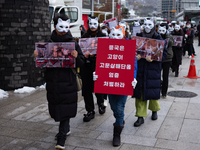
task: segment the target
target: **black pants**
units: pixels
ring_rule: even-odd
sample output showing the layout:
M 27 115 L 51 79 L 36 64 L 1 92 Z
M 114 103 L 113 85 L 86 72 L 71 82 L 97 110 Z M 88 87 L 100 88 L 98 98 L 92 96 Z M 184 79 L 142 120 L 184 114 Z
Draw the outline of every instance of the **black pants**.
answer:
M 188 56 L 191 56 L 193 53 L 193 44 L 190 44 L 186 43 L 186 48 L 188 51 Z
M 168 88 L 168 85 L 169 71 L 170 66 L 171 68 L 172 62 L 170 61 L 166 62 L 163 62 L 162 65 L 163 74 L 162 75 L 163 79 L 162 86 L 162 96 L 166 96 Z
M 60 121 L 59 128 L 59 133 L 57 138 L 60 139 L 65 139 L 66 141 L 66 137 L 67 131 L 68 133 L 70 129 L 69 129 L 70 127 L 69 122 L 70 122 L 70 118 L 65 119 L 67 120 Z
M 200 46 L 200 32 L 198 35 L 198 46 Z
M 93 93 L 87 92 L 84 94 L 84 99 L 86 111 L 89 112 L 94 111 L 94 104 Z M 104 104 L 104 94 L 96 93 L 95 92 L 96 99 L 97 97 L 97 103 L 99 107 L 103 102 Z

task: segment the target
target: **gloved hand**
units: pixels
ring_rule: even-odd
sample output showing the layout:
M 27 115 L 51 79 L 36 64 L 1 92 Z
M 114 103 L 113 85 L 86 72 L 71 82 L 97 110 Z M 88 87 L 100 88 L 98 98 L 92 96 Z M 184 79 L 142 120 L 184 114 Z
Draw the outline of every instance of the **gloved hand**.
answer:
M 152 61 L 151 56 L 147 56 L 146 59 L 148 62 L 152 62 L 153 60 Z
M 93 81 L 96 81 L 98 77 L 98 75 L 95 75 L 95 72 L 93 72 Z
M 134 79 L 131 84 L 132 84 L 133 88 L 135 89 L 137 82 L 137 81 L 134 77 Z
M 185 34 L 185 38 L 189 37 L 187 36 L 189 35 Z
M 137 57 L 137 61 L 139 61 L 141 59 L 141 55 L 139 54 L 135 57 Z

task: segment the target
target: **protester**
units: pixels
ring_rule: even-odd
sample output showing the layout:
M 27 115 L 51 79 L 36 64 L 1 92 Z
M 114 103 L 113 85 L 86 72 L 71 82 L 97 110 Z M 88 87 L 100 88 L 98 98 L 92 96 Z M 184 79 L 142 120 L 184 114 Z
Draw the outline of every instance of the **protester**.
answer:
M 51 117 L 57 122 L 59 122 L 59 131 L 57 135 L 56 134 L 55 139 L 57 139 L 57 143 L 55 147 L 57 149 L 65 149 L 65 143 L 66 137 L 70 132 L 70 125 L 69 127 L 70 118 L 75 117 L 77 112 L 77 89 L 76 76 L 73 72 L 71 68 L 46 68 L 46 83 L 47 97 L 49 112 Z M 84 57 L 80 48 L 76 41 L 74 41 L 69 29 L 70 23 L 70 19 L 64 14 L 56 14 L 53 20 L 54 20 L 54 26 L 55 30 L 52 32 L 51 36 L 50 41 L 55 42 L 74 42 L 75 44 L 75 50 L 72 51 L 71 54 L 75 59 L 76 57 L 76 65 L 77 67 L 81 67 L 84 63 Z M 37 56 L 37 52 L 35 50 L 33 55 Z
M 126 102 L 128 96 L 126 95 L 120 95 L 112 94 L 108 94 L 109 102 L 115 118 L 115 123 L 112 125 L 114 126 L 113 133 L 113 139 L 112 143 L 114 147 L 122 145 L 121 144 L 121 136 L 120 136 L 122 131 L 124 127 L 125 122 L 124 119 L 124 110 Z M 126 37 L 123 34 L 123 29 L 121 28 L 118 29 L 112 28 L 111 33 L 109 35 L 110 38 L 113 39 L 123 39 Z M 135 64 L 134 77 L 134 81 L 132 81 L 132 85 L 134 89 L 137 83 L 136 79 L 137 69 L 137 60 L 135 57 Z M 98 75 L 94 74 L 96 73 L 94 71 L 93 81 L 97 80 L 98 76 Z
M 197 27 L 198 39 L 198 46 L 200 46 L 200 20 L 199 23 Z
M 172 66 L 172 72 L 175 72 L 175 77 L 178 77 L 179 73 L 179 65 L 183 64 L 182 63 L 182 52 L 183 46 L 182 48 L 183 44 L 183 40 L 185 39 L 182 39 L 182 45 L 181 47 L 177 45 L 178 46 L 174 46 L 172 47 L 173 51 Z M 184 36 L 184 34 L 180 26 L 178 24 L 177 26 L 176 24 L 175 29 L 172 33 L 172 35 L 179 36 Z
M 88 52 L 86 52 L 84 56 L 85 58 L 85 63 L 81 68 L 81 75 L 83 83 L 82 92 L 82 94 L 84 98 L 85 106 L 87 113 L 88 114 L 84 114 L 83 122 L 88 122 L 95 117 L 93 93 L 94 89 L 93 72 L 95 71 L 96 59 L 96 55 L 94 55 Z M 88 27 L 89 27 L 87 31 L 82 37 L 83 38 L 105 37 L 106 36 L 100 29 L 98 18 L 94 16 L 92 16 L 88 18 Z M 105 108 L 104 103 L 105 94 L 95 93 L 95 95 L 97 99 L 97 103 L 99 108 L 99 112 L 100 114 L 104 114 L 106 110 L 106 106 Z
M 151 119 L 155 121 L 158 117 L 156 112 L 160 110 L 160 105 L 158 100 L 160 97 L 161 74 L 161 62 L 151 60 L 151 56 L 147 56 L 146 59 L 140 57 L 142 56 L 138 55 L 137 54 L 138 65 L 137 76 L 136 80 L 138 82 L 134 91 L 134 97 L 136 98 L 135 102 L 136 110 L 136 117 L 138 117 L 137 121 L 134 124 L 135 127 L 137 127 L 144 123 L 144 118 L 142 117 L 147 117 L 147 100 L 149 100 L 149 108 L 152 112 L 152 116 Z M 161 35 L 156 32 L 155 20 L 152 18 L 150 19 L 145 19 L 144 22 L 144 31 L 140 33 L 137 34 L 137 36 L 145 37 L 147 38 L 158 39 L 162 40 L 162 39 Z M 162 60 L 164 60 L 167 56 L 167 50 L 168 49 L 164 48 L 163 53 Z
M 167 33 L 168 28 L 168 24 L 166 23 L 161 23 L 159 27 L 159 32 L 164 40 L 168 39 L 167 54 L 167 58 L 163 61 L 162 62 L 162 68 L 163 72 L 162 76 L 163 80 L 162 81 L 162 87 L 161 94 L 162 92 L 162 97 L 165 98 L 167 94 L 168 86 L 169 70 L 170 66 L 171 68 L 172 62 L 173 54 L 172 47 L 173 43 L 174 45 L 174 40 L 172 36 L 168 31 Z

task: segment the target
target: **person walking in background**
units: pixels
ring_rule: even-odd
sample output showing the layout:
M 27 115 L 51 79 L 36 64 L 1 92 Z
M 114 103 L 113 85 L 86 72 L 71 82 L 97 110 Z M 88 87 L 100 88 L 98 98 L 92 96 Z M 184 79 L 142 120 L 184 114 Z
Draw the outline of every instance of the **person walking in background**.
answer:
M 55 148 L 58 149 L 65 149 L 66 134 L 67 135 L 71 134 L 70 133 L 70 118 L 75 117 L 77 112 L 77 89 L 76 76 L 73 72 L 71 68 L 58 68 L 54 67 L 56 68 L 46 68 L 46 83 L 47 97 L 49 113 L 52 118 L 57 122 L 59 122 L 59 129 L 58 134 L 56 134 L 55 138 L 57 141 Z M 74 42 L 75 44 L 75 50 L 72 51 L 71 54 L 75 59 L 76 57 L 76 67 L 81 67 L 84 63 L 84 57 L 80 48 L 77 42 L 75 41 L 74 41 L 69 29 L 70 25 L 70 19 L 64 14 L 56 14 L 53 20 L 54 20 L 54 25 L 55 31 L 54 29 L 51 35 L 50 41 L 55 42 Z M 36 50 L 35 52 L 34 50 L 34 54 L 35 58 L 38 55 Z
M 84 98 L 85 106 L 87 113 L 88 114 L 84 114 L 84 118 L 83 119 L 84 122 L 88 122 L 95 117 L 95 113 L 94 108 L 95 110 L 94 104 L 93 93 L 94 89 L 93 72 L 95 71 L 96 61 L 96 55 L 94 55 L 88 52 L 86 52 L 84 56 L 85 58 L 85 63 L 81 68 L 81 76 L 83 84 L 82 90 L 82 94 Z M 84 34 L 83 34 L 82 38 L 106 37 L 107 36 L 103 33 L 102 32 L 99 25 L 98 18 L 94 16 L 90 16 L 88 20 L 88 29 L 86 33 Z M 100 114 L 104 114 L 106 110 L 106 106 L 104 106 L 104 102 L 105 94 L 95 93 L 95 95 L 97 99 L 97 103 L 99 108 L 99 112 Z
M 188 25 L 187 23 L 187 26 L 188 30 L 187 28 L 185 36 L 186 38 L 186 47 L 188 51 L 188 57 L 191 58 L 191 55 L 194 54 L 193 42 L 194 34 L 193 25 L 189 23 Z
M 182 48 L 184 40 L 184 39 L 183 37 L 182 42 L 182 46 L 177 45 L 178 46 L 172 46 L 173 53 L 172 64 L 172 72 L 175 72 L 175 77 L 178 77 L 179 73 L 179 65 L 183 64 L 182 63 L 182 52 L 183 46 Z M 176 24 L 175 29 L 172 33 L 172 35 L 179 36 L 184 36 L 184 34 L 180 26 L 178 24 L 177 26 Z
M 151 60 L 151 56 L 147 56 L 146 59 L 142 58 L 138 53 L 137 57 L 138 63 L 137 61 L 138 66 L 137 73 L 137 79 L 136 77 L 137 83 L 136 88 L 135 88 L 133 97 L 137 98 L 136 99 L 135 101 L 136 111 L 136 115 L 134 116 L 138 117 L 137 121 L 134 124 L 135 127 L 137 127 L 144 123 L 144 118 L 142 117 L 147 117 L 147 100 L 149 100 L 149 108 L 152 112 L 151 120 L 157 120 L 158 117 L 156 112 L 160 110 L 160 105 L 158 99 L 160 99 L 160 95 L 161 75 L 161 71 L 162 67 L 161 66 L 161 62 Z M 149 38 L 158 39 L 162 40 L 162 39 L 161 35 L 156 32 L 156 28 L 155 21 L 152 17 L 151 19 L 145 19 L 143 27 L 144 27 L 144 31 L 140 33 L 137 33 L 137 37 L 138 36 Z M 163 59 L 164 61 L 167 56 L 167 50 L 168 49 L 164 48 L 163 52 L 162 61 Z
M 166 23 L 161 23 L 159 27 L 159 32 L 164 40 L 166 39 L 170 39 L 168 40 L 167 53 L 167 58 L 163 61 L 162 62 L 162 68 L 163 72 L 162 77 L 163 81 L 162 79 L 162 87 L 161 94 L 162 92 L 162 97 L 165 98 L 167 94 L 168 86 L 169 70 L 170 66 L 171 68 L 172 62 L 173 54 L 172 47 L 173 43 L 174 45 L 174 40 L 172 36 L 168 31 L 167 33 L 168 28 L 168 24 Z
M 198 46 L 200 46 L 200 20 L 199 23 L 197 27 L 198 39 Z

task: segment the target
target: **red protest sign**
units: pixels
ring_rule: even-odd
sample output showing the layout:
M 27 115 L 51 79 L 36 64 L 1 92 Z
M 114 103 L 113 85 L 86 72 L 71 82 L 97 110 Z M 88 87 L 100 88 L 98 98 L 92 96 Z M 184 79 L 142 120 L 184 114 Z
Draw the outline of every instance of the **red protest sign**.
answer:
M 94 90 L 95 93 L 116 94 L 119 95 L 133 95 L 133 88 L 131 83 L 134 79 L 135 60 L 136 46 L 136 42 L 135 40 L 113 39 L 100 39 L 99 37 L 98 42 L 97 50 L 96 69 L 96 75 L 98 75 L 98 79 L 95 81 Z

